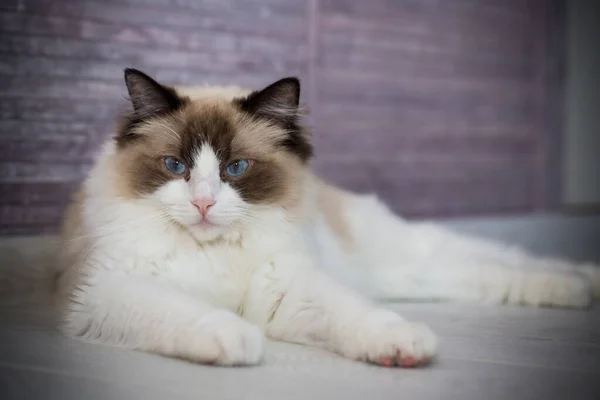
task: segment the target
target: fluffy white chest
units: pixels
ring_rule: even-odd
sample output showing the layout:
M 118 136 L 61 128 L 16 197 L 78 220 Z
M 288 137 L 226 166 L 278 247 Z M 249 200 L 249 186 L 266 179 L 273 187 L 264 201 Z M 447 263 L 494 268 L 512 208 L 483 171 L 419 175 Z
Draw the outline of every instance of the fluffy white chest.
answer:
M 110 254 L 110 258 L 99 264 L 114 266 L 110 270 L 138 276 L 151 276 L 156 279 L 164 280 L 190 294 L 216 306 L 238 311 L 243 307 L 250 286 L 267 288 L 271 281 L 289 279 L 298 268 L 310 268 L 314 265 L 313 256 L 306 245 L 306 235 L 285 233 L 274 228 L 271 233 L 251 232 L 246 234 L 239 240 L 200 244 L 189 237 L 169 237 L 165 235 L 146 235 L 134 243 L 105 246 L 96 254 Z
M 150 256 L 139 253 L 132 257 L 125 267 L 126 272 L 132 274 L 151 275 L 157 279 L 165 280 L 186 292 L 217 306 L 235 310 L 243 300 L 244 294 L 249 281 L 260 265 L 265 261 L 265 257 L 258 254 L 249 254 L 239 247 L 231 245 L 203 246 L 190 244 L 175 247 L 159 255 L 155 253 Z

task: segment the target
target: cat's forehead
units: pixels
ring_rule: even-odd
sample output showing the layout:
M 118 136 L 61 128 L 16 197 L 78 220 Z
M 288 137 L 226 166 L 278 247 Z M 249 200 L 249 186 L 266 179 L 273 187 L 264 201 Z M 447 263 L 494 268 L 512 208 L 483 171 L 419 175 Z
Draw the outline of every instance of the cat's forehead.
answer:
M 256 157 L 267 156 L 275 151 L 281 150 L 277 145 L 285 136 L 285 131 L 271 125 L 264 121 L 253 118 L 237 108 L 234 103 L 223 100 L 202 100 L 195 101 L 177 113 L 163 120 L 157 120 L 147 126 L 148 135 L 155 138 L 153 146 L 162 148 L 167 152 L 171 152 L 185 161 L 191 166 L 195 165 L 203 147 L 209 146 L 221 164 L 241 157 Z M 156 136 L 156 131 L 162 133 Z
M 222 162 L 218 157 L 216 152 L 209 143 L 205 143 L 194 156 L 192 175 L 200 179 L 208 179 L 216 175 L 219 175 Z
M 179 146 L 180 150 L 180 156 L 191 165 L 195 163 L 197 157 L 202 154 L 203 147 L 210 147 L 214 154 L 218 154 L 221 161 L 227 161 L 231 156 L 232 151 L 235 146 L 235 138 L 240 132 L 240 127 L 237 121 L 239 118 L 238 113 L 231 105 L 220 102 L 198 102 L 198 104 L 192 104 L 181 112 L 180 122 L 176 128 L 179 132 L 180 140 Z

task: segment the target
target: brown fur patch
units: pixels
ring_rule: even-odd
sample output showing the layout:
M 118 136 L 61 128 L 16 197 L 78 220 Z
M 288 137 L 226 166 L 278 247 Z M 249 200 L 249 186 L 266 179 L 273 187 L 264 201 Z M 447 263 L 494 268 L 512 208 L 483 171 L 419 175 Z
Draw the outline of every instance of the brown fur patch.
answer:
M 250 203 L 270 204 L 278 203 L 291 208 L 299 199 L 299 191 L 294 188 L 301 184 L 301 178 L 305 168 L 304 159 L 282 144 L 290 134 L 286 129 L 266 119 L 256 118 L 244 111 L 233 101 L 215 98 L 189 100 L 182 106 L 168 114 L 148 119 L 137 124 L 127 134 L 135 139 L 120 143 L 115 157 L 117 169 L 128 187 L 126 197 L 139 197 L 153 192 L 169 181 L 175 179 L 189 179 L 189 175 L 179 176 L 172 173 L 165 166 L 164 160 L 168 155 L 184 162 L 189 170 L 194 168 L 194 158 L 204 144 L 211 146 L 220 162 L 221 179 L 235 188 L 243 199 Z M 240 177 L 231 177 L 224 173 L 227 165 L 241 159 L 251 160 L 251 168 Z M 131 129 L 131 124 L 124 129 Z
M 173 129 L 172 116 L 148 121 L 135 128 L 135 140 L 131 140 L 124 146 L 120 144 L 115 157 L 116 171 L 122 184 L 125 184 L 126 197 L 140 197 L 153 192 L 172 179 L 186 179 L 186 176 L 179 176 L 174 174 L 167 169 L 164 161 L 166 156 L 173 156 L 183 160 L 181 135 Z
M 347 252 L 352 252 L 356 246 L 356 238 L 351 234 L 351 230 L 345 212 L 346 204 L 351 198 L 351 194 L 344 191 L 319 180 L 316 183 L 317 197 L 317 206 L 320 212 L 324 217 L 327 224 L 338 239 L 343 250 Z
M 300 94 L 300 84 L 298 78 L 289 77 L 280 80 L 259 91 L 255 91 L 242 98 L 235 99 L 234 103 L 243 111 L 256 118 L 264 120 L 284 130 L 287 134 L 277 143 L 296 155 L 303 161 L 306 162 L 313 157 L 313 148 L 310 135 L 307 129 L 299 124 L 300 115 L 298 102 Z
M 138 138 L 135 132 L 136 127 L 142 124 L 149 119 L 165 115 L 180 109 L 190 102 L 188 97 L 180 95 L 174 88 L 162 85 L 141 71 L 130 68 L 124 70 L 125 80 L 133 108 L 132 112 L 128 112 L 122 119 L 120 128 L 116 137 L 117 144 L 121 146 L 125 145 L 130 141 Z

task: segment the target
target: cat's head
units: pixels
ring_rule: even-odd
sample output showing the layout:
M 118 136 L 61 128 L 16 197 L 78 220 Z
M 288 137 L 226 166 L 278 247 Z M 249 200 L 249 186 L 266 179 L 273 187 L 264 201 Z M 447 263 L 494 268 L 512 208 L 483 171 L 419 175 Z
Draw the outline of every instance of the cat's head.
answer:
M 191 98 L 179 93 L 175 89 L 161 84 L 142 72 L 134 69 L 125 69 L 125 81 L 133 107 L 116 134 L 116 164 L 128 197 L 153 203 L 170 221 L 188 229 L 198 238 L 208 240 L 226 233 L 242 224 L 255 222 L 257 212 L 271 207 L 288 208 L 295 207 L 300 200 L 302 180 L 313 151 L 309 133 L 299 123 L 299 104 L 300 84 L 297 78 L 284 78 L 263 89 L 238 98 L 210 97 Z

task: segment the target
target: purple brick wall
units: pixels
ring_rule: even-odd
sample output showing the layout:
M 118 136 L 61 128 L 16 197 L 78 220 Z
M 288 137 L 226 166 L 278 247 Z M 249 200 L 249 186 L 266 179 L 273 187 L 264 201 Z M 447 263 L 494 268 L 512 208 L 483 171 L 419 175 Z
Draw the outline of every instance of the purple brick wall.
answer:
M 311 111 L 310 122 L 314 127 L 317 147 L 316 171 L 344 188 L 377 192 L 397 210 L 413 217 L 525 212 L 557 208 L 559 196 L 561 113 L 564 58 L 564 0 L 191 0 L 12 0 L 0 5 L 0 234 L 19 234 L 55 231 L 69 194 L 89 169 L 94 152 L 113 126 L 117 110 L 125 104 L 121 70 L 126 66 L 138 67 L 171 84 L 236 83 L 258 87 L 285 75 L 299 75 L 303 82 L 303 96 Z

